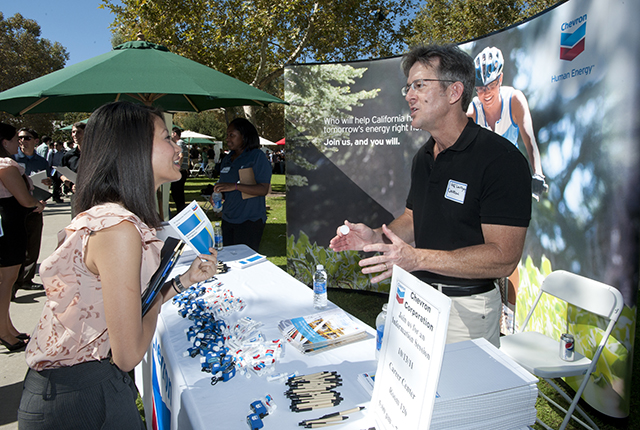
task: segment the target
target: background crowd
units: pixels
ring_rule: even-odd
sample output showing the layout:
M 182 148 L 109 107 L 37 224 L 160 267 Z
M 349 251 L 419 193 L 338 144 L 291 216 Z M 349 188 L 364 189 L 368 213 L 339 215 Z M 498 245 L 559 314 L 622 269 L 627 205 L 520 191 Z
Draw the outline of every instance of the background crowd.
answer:
M 44 207 L 49 199 L 55 203 L 63 203 L 66 196 L 72 193 L 73 184 L 57 171 L 58 167 L 63 166 L 69 167 L 73 172 L 77 170 L 83 131 L 85 123 L 77 123 L 73 125 L 72 136 L 73 140 L 65 142 L 54 141 L 47 135 L 40 136 L 38 132 L 28 127 L 21 128 L 15 132 L 15 136 L 9 137 L 12 127 L 3 123 L 3 144 L 6 143 L 10 149 L 3 157 L 15 161 L 16 165 L 5 160 L 5 168 L 13 167 L 18 170 L 27 184 L 31 181 L 29 191 L 32 198 Z M 43 290 L 42 285 L 34 281 L 41 243 L 43 224 L 42 210 L 30 210 L 31 206 L 24 215 L 25 235 L 15 238 L 21 243 L 12 242 L 10 247 L 19 249 L 26 248 L 10 291 L 10 298 L 14 300 L 17 289 L 34 290 Z M 40 172 L 45 172 L 46 178 L 35 184 L 28 178 Z M 13 146 L 9 145 L 13 138 L 16 142 L 15 153 Z M 3 182 L 0 186 L 8 190 L 7 184 Z M 9 214 L 5 214 L 5 218 L 11 218 Z M 16 197 L 12 192 L 10 197 Z M 6 278 L 3 283 L 7 282 Z

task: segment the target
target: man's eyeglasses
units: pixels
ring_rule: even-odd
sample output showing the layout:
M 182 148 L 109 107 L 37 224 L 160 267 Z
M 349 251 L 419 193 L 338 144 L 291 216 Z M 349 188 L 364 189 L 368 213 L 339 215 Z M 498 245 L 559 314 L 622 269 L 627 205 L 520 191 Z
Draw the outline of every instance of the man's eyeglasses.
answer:
M 29 141 L 33 139 L 33 137 L 31 136 L 18 136 L 19 141 L 20 140 L 24 140 Z
M 410 89 L 414 91 L 419 91 L 426 85 L 425 83 L 430 81 L 435 82 L 452 82 L 450 83 L 457 82 L 453 80 L 439 79 L 417 79 L 401 88 L 401 92 L 403 96 L 407 95 Z
M 476 91 L 478 94 L 482 94 L 488 91 L 493 91 L 498 85 L 498 81 L 497 79 L 492 82 L 486 85 L 487 86 L 482 86 L 476 87 Z

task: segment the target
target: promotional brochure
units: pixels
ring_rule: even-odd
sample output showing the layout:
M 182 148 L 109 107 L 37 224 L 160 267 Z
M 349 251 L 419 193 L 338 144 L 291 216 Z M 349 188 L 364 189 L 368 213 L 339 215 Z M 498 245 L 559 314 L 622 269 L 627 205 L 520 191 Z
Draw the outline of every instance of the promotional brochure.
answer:
M 198 203 L 194 200 L 178 214 L 169 221 L 169 223 L 186 243 L 198 254 L 210 254 L 209 249 L 214 246 L 214 237 L 212 224 Z
M 346 312 L 338 308 L 328 310 L 302 317 L 283 320 L 278 325 L 279 330 L 290 343 L 299 350 L 304 353 L 316 352 L 361 340 L 367 337 L 364 326 L 355 322 Z

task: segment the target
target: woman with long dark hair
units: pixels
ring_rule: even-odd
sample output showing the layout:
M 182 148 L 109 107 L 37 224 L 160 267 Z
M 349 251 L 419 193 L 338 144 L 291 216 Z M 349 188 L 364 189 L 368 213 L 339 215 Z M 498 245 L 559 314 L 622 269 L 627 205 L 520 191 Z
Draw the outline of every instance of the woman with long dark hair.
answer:
M 155 193 L 160 184 L 179 179 L 181 150 L 172 141 L 159 111 L 127 102 L 116 102 L 102 106 L 93 113 L 86 128 L 76 186 L 75 210 L 78 214 L 60 235 L 61 243 L 56 251 L 41 264 L 40 273 L 47 296 L 40 320 L 26 351 L 26 359 L 30 368 L 26 376 L 18 416 L 20 429 L 105 428 L 144 428 L 135 403 L 137 391 L 128 374 L 142 359 L 151 342 L 162 303 L 189 285 L 208 279 L 215 274 L 216 260 L 215 251 L 196 259 L 187 271 L 166 284 L 146 315 L 141 314 L 141 295 L 159 264 L 162 242 L 157 238 L 155 229 L 162 222 L 156 210 Z
M 17 278 L 20 267 L 26 257 L 27 239 L 27 232 L 25 224 L 26 215 L 32 211 L 42 212 L 44 205 L 33 197 L 30 192 L 33 188 L 31 180 L 25 176 L 25 168 L 13 159 L 13 155 L 18 153 L 19 144 L 16 129 L 11 125 L 0 123 L 0 343 L 10 351 L 19 351 L 25 348 L 29 338 L 28 334 L 19 332 L 12 323 L 9 310 L 13 285 Z
M 258 252 L 266 221 L 266 201 L 265 197 L 269 192 L 272 172 L 270 163 L 264 153 L 259 149 L 260 143 L 258 132 L 249 120 L 242 118 L 235 118 L 227 127 L 227 145 L 230 152 L 222 161 L 220 175 L 220 182 L 214 186 L 214 191 L 224 193 L 224 202 L 222 214 L 223 245 L 245 244 Z

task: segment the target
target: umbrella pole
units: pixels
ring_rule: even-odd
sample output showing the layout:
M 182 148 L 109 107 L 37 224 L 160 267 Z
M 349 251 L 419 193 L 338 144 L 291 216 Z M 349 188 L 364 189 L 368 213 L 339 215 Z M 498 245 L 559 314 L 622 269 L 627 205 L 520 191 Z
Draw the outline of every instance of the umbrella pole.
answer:
M 186 94 L 182 94 L 189 103 L 194 110 L 194 111 L 198 113 L 201 112 L 192 101 L 189 96 L 186 95 Z
M 153 103 L 157 100 L 166 95 L 166 93 L 164 94 L 136 94 L 128 93 L 127 95 L 135 99 L 140 101 L 147 106 L 152 106 Z
M 50 97 L 42 97 L 37 101 L 32 104 L 20 112 L 19 114 L 22 115 L 26 113 L 40 104 L 47 100 Z

